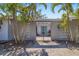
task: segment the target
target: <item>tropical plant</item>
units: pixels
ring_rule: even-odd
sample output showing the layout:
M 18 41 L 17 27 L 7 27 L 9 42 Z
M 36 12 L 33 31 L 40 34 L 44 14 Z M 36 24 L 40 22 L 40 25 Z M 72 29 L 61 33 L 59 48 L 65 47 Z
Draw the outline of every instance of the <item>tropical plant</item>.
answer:
M 61 20 L 60 25 L 59 23 L 61 29 L 62 28 L 66 33 L 67 31 L 67 25 L 68 27 L 67 22 L 67 18 L 66 14 L 63 14 Z
M 75 18 L 75 21 L 79 22 L 79 8 L 77 8 L 75 12 L 71 14 L 74 16 L 75 16 L 76 20 Z
M 62 7 L 57 11 L 60 12 L 63 10 L 64 12 L 62 20 L 63 20 L 63 25 L 67 30 L 68 34 L 68 38 L 71 40 L 73 40 L 72 36 L 72 32 L 70 23 L 69 14 L 70 16 L 73 12 L 73 8 L 71 3 L 55 3 L 57 4 L 52 4 L 52 11 L 54 12 L 55 7 L 59 5 Z
M 0 4 L 0 9 L 2 12 L 0 15 L 6 17 L 7 15 L 7 19 L 10 21 L 11 21 L 13 31 L 12 29 L 13 33 L 13 35 L 16 43 L 21 41 L 23 39 L 19 36 L 21 36 L 19 33 L 18 25 L 18 21 L 20 21 L 20 23 L 24 23 L 22 24 L 27 23 L 35 19 L 37 14 L 39 16 L 37 9 L 36 11 L 37 7 L 37 4 L 36 4 L 32 3 L 19 4 L 15 3 L 9 3 L 11 4 L 7 3 L 5 4 Z M 46 7 L 47 9 L 46 4 L 42 3 L 43 4 L 38 4 L 38 5 L 44 5 L 45 7 L 45 9 Z M 17 14 L 18 14 L 18 15 L 17 16 Z M 23 30 L 23 29 L 22 28 L 22 30 Z

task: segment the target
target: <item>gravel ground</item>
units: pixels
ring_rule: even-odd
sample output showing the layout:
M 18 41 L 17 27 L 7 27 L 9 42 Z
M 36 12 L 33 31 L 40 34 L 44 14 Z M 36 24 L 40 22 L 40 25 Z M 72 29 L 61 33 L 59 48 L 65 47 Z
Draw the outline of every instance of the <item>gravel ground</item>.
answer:
M 77 49 L 74 45 L 76 44 L 73 44 L 69 43 L 68 46 L 66 44 L 65 41 L 33 41 L 35 42 L 32 41 L 28 42 L 30 41 L 26 42 L 25 44 L 17 45 L 16 44 L 11 42 L 4 44 L 0 44 L 0 56 L 78 56 L 79 54 L 79 49 L 77 46 Z M 72 47 L 72 50 L 71 48 L 67 48 L 69 47 L 67 46 Z

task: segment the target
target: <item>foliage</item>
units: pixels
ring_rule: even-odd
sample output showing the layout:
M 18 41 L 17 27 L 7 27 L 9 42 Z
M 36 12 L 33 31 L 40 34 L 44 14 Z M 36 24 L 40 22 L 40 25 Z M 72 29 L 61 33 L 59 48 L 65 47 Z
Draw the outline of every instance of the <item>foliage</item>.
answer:
M 44 5 L 46 10 L 47 7 L 46 4 L 42 3 L 41 4 L 29 3 L 4 3 L 6 4 L 3 3 L 1 4 L 0 5 L 0 11 L 2 11 L 0 14 L 1 19 L 2 17 L 6 19 L 8 19 L 8 21 L 11 21 L 12 25 L 12 30 L 13 28 L 12 32 L 13 31 L 14 38 L 16 41 L 20 41 L 20 38 L 23 34 L 20 36 L 19 31 L 20 29 L 18 29 L 18 22 L 17 24 L 18 21 L 23 24 L 26 24 L 31 21 L 35 19 L 37 14 L 37 16 L 38 16 L 42 15 L 38 13 L 40 12 L 35 9 L 37 9 L 37 5 Z M 24 28 L 21 29 L 22 31 L 23 29 Z M 21 40 L 22 40 L 22 39 L 21 38 Z
M 61 19 L 61 27 L 66 28 L 64 27 L 68 28 L 69 20 L 69 15 L 71 15 L 73 11 L 73 8 L 71 3 L 55 3 L 57 4 L 52 4 L 52 11 L 54 12 L 55 7 L 59 5 L 61 5 L 61 7 L 58 11 L 59 14 L 63 9 L 64 12 Z
M 77 8 L 77 9 L 73 14 L 72 12 L 73 17 L 74 15 L 76 19 L 75 19 L 78 23 L 79 21 L 79 8 Z

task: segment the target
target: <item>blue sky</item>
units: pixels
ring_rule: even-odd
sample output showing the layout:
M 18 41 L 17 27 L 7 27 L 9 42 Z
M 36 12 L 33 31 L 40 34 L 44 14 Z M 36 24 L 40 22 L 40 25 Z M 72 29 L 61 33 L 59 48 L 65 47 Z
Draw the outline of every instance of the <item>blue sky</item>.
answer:
M 51 10 L 51 6 L 52 4 L 51 3 L 47 3 L 47 9 L 45 9 L 43 5 L 38 5 L 37 10 L 41 9 L 41 14 L 46 16 L 47 18 L 52 19 L 61 18 L 61 17 L 63 13 L 63 11 L 59 12 L 61 13 L 56 12 L 60 9 L 61 6 L 60 5 L 55 8 L 55 12 L 53 13 Z M 75 10 L 77 7 L 77 3 L 74 3 L 73 6 Z M 1 11 L 0 10 L 0 12 L 1 12 Z
M 36 10 L 41 9 L 41 14 L 46 16 L 48 18 L 53 19 L 60 18 L 63 13 L 63 12 L 62 10 L 59 14 L 57 11 L 61 6 L 57 6 L 55 9 L 55 13 L 54 14 L 51 10 L 51 4 L 49 2 L 47 5 L 47 9 L 45 9 L 43 5 L 42 5 L 37 8 L 38 9 Z M 77 4 L 73 4 L 74 9 L 78 8 L 77 7 Z

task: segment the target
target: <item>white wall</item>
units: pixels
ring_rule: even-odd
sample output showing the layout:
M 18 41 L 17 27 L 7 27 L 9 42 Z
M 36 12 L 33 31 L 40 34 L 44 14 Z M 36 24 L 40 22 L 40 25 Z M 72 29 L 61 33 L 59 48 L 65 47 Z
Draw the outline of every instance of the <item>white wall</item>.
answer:
M 4 20 L 2 26 L 1 24 L 0 35 L 0 40 L 8 40 L 8 21 L 6 20 Z
M 62 30 L 57 28 L 57 27 L 59 23 L 60 22 L 52 22 L 51 25 L 51 33 L 52 39 L 61 39 L 65 38 L 63 39 L 67 38 L 67 37 L 66 33 Z
M 12 29 L 12 25 L 10 20 L 9 22 L 8 27 L 8 39 L 11 40 L 13 39 Z
M 41 26 L 44 25 L 42 26 L 47 26 L 48 30 L 51 29 L 51 35 L 52 39 L 61 38 L 67 38 L 66 33 L 64 31 L 60 30 L 57 28 L 58 22 L 40 22 L 34 23 L 36 22 L 30 22 L 32 23 L 28 24 L 25 26 L 26 30 L 25 31 L 27 39 L 29 37 L 31 39 L 35 39 L 36 38 L 36 24 L 38 28 L 37 29 L 39 31 L 37 31 L 41 36 Z M 8 28 L 8 21 L 3 21 L 3 25 L 1 26 L 0 33 L 0 40 L 9 40 L 11 37 L 11 33 L 10 29 L 12 28 Z M 10 26 L 9 25 L 9 27 L 10 27 Z
M 36 23 L 34 22 L 30 22 L 32 23 L 26 24 L 26 32 L 25 30 L 26 36 L 26 40 L 30 40 L 28 39 L 33 40 L 37 39 L 36 38 Z

